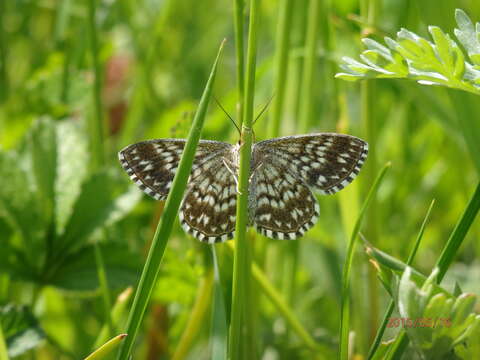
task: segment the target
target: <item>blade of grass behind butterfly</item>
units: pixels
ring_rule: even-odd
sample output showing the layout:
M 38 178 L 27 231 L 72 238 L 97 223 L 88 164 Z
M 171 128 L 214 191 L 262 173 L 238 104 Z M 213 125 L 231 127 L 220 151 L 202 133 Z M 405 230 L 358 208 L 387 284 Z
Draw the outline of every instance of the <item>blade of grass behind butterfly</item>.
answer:
M 244 28 L 243 24 L 244 20 L 244 0 L 234 0 L 234 29 L 235 35 L 236 57 L 236 64 L 237 86 L 238 95 L 237 102 L 237 116 L 238 126 L 241 127 L 243 121 L 244 99 L 244 88 L 245 84 L 244 73 L 244 63 L 245 59 L 244 48 Z
M 287 79 L 289 60 L 289 53 L 291 48 L 290 41 L 291 28 L 294 14 L 297 9 L 293 5 L 293 0 L 282 0 L 279 5 L 278 10 L 278 23 L 275 49 L 274 86 L 272 90 L 273 97 L 271 115 L 268 119 L 268 138 L 275 138 L 281 136 L 281 128 L 287 84 Z M 274 273 L 276 281 L 281 283 L 283 293 L 288 303 L 292 304 L 295 280 L 297 274 L 296 269 L 298 254 L 298 241 L 283 243 L 270 243 L 267 238 L 263 238 L 261 252 L 258 254 L 261 258 L 260 263 L 265 263 L 265 258 L 267 251 L 267 246 L 271 248 L 274 252 L 273 256 L 277 259 Z M 282 347 L 288 347 L 289 330 L 288 326 L 282 335 L 285 340 L 278 340 Z M 257 297 L 262 293 L 255 291 L 252 295 Z
M 191 349 L 197 334 L 200 333 L 202 325 L 205 323 L 210 303 L 213 284 L 213 272 L 210 266 L 200 283 L 195 301 L 187 323 L 175 350 L 174 354 L 172 355 L 171 360 L 182 360 L 186 358 Z
M 365 126 L 366 140 L 369 144 L 369 161 L 365 164 L 364 175 L 367 184 L 372 183 L 377 175 L 380 166 L 377 157 L 377 133 L 379 125 L 377 117 L 378 109 L 376 90 L 376 82 L 372 81 L 365 81 L 360 84 L 361 90 L 361 122 Z M 361 316 L 361 324 L 367 327 L 366 331 L 362 332 L 362 338 L 360 341 L 364 351 L 367 351 L 370 340 L 374 338 L 379 317 L 379 295 L 379 283 L 375 273 L 372 267 L 367 267 L 367 297 L 364 306 L 369 310 L 360 314 Z M 367 237 L 372 243 L 377 244 L 379 240 L 379 230 L 378 232 L 379 218 L 377 215 L 378 206 L 375 195 L 372 199 L 372 205 L 368 210 L 366 218 L 365 231 Z M 362 31 L 369 31 L 369 27 L 376 26 L 378 19 L 381 5 L 379 0 L 361 0 L 361 14 L 363 18 L 367 20 L 367 24 L 363 27 Z
M 102 71 L 100 63 L 100 55 L 96 22 L 96 0 L 88 0 L 88 30 L 91 52 L 92 63 L 94 75 L 93 100 L 93 112 L 87 116 L 88 120 L 88 127 L 89 141 L 91 160 L 91 171 L 97 171 L 103 169 L 106 161 L 105 152 L 105 135 L 102 96 Z M 104 309 L 104 316 L 111 336 L 114 331 L 112 320 L 110 315 L 111 305 L 111 301 L 109 287 L 106 273 L 104 257 L 97 240 L 94 243 L 94 249 L 97 272 L 100 286 Z
M 8 351 L 7 353 L 7 348 L 6 344 L 5 339 L 2 328 L 2 326 L 0 323 L 0 360 L 9 360 Z
M 225 305 L 224 296 L 221 283 L 220 274 L 215 247 L 211 246 L 212 257 L 213 259 L 214 283 L 212 309 L 212 324 L 210 340 L 211 345 L 211 360 L 227 360 L 227 355 L 228 345 L 227 341 L 228 337 L 228 328 Z
M 279 291 L 274 286 L 258 265 L 252 262 L 252 277 L 256 282 L 259 288 L 278 310 L 280 314 L 284 317 L 288 325 L 298 336 L 307 348 L 313 351 L 321 352 L 322 346 L 316 342 L 299 321 L 290 305 L 285 300 Z M 234 246 L 230 241 L 227 247 L 230 251 L 234 252 Z
M 368 359 L 372 359 L 375 353 L 379 346 L 390 317 L 394 309 L 395 303 L 393 299 L 391 299 L 389 304 L 385 313 L 382 321 L 368 354 Z M 432 200 L 422 223 L 415 242 L 413 247 L 408 257 L 406 264 L 409 266 L 411 265 L 415 256 L 423 236 L 426 224 L 430 216 L 431 211 L 436 200 Z
M 351 268 L 352 266 L 355 247 L 357 236 L 364 216 L 386 173 L 390 166 L 390 163 L 387 163 L 380 172 L 374 182 L 361 209 L 353 231 L 351 235 L 346 256 L 343 270 L 342 283 L 341 311 L 340 328 L 339 358 L 342 360 L 348 360 L 350 320 L 350 293 L 349 289 Z
M 212 91 L 214 81 L 218 62 L 224 44 L 223 40 L 218 52 L 192 124 L 186 144 L 170 191 L 166 201 L 164 211 L 156 230 L 140 280 L 135 296 L 127 324 L 127 330 L 128 336 L 126 340 L 122 345 L 118 357 L 119 360 L 126 360 L 130 353 L 145 313 L 158 273 L 168 239 L 171 233 L 174 221 L 178 212 L 183 195 L 188 179 L 195 154 L 196 148 L 199 141 L 205 118 L 208 105 Z

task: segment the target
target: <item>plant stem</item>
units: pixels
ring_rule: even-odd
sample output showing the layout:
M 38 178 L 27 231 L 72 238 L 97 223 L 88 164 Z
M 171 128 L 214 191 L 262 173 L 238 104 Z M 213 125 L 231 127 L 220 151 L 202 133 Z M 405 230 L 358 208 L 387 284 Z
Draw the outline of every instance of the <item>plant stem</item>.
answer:
M 89 122 L 90 143 L 92 160 L 93 170 L 97 170 L 103 166 L 105 162 L 104 135 L 103 112 L 101 93 L 101 89 L 102 73 L 100 65 L 98 43 L 96 25 L 96 0 L 88 0 L 88 16 L 89 36 L 94 76 L 93 100 L 94 108 L 94 112 L 93 116 L 89 116 L 90 121 Z
M 294 10 L 293 4 L 293 0 L 282 0 L 280 5 L 278 26 L 277 30 L 276 49 L 275 79 L 274 92 L 275 96 L 273 100 L 272 109 L 272 116 L 269 122 L 269 137 L 271 138 L 278 137 L 280 133 L 280 125 L 283 112 L 283 106 L 285 98 L 286 88 L 286 81 L 288 70 L 288 64 L 289 56 L 291 27 Z
M 207 109 L 213 86 L 218 62 L 224 43 L 223 41 L 220 47 L 196 113 L 189 134 L 179 165 L 166 201 L 164 211 L 156 229 L 148 255 L 135 296 L 127 324 L 127 330 L 128 336 L 126 340 L 122 345 L 118 358 L 120 360 L 126 360 L 129 356 L 142 321 L 152 292 L 156 281 L 165 249 L 187 184 L 194 158 L 197 145 L 200 139 L 200 135 L 202 130 Z
M 88 20 L 91 52 L 94 74 L 94 83 L 93 96 L 94 108 L 93 115 L 89 116 L 89 130 L 92 165 L 92 170 L 97 171 L 103 168 L 105 164 L 103 115 L 101 95 L 101 84 L 102 78 L 99 58 L 99 54 L 96 25 L 96 0 L 89 0 L 88 5 Z M 94 241 L 94 248 L 97 272 L 103 301 L 105 319 L 110 331 L 114 330 L 110 312 L 111 310 L 111 304 L 108 281 L 107 281 L 105 265 L 100 247 L 97 241 Z
M 251 271 L 252 277 L 256 282 L 259 288 L 278 310 L 281 315 L 283 316 L 290 327 L 299 337 L 303 342 L 306 347 L 313 351 L 321 350 L 321 345 L 316 342 L 299 321 L 292 308 L 285 300 L 282 295 L 274 286 L 258 265 L 252 262 L 251 267 L 252 265 Z M 229 250 L 234 251 L 233 245 L 229 244 Z
M 229 346 L 229 359 L 234 360 L 239 359 L 242 347 L 241 340 L 243 338 L 243 329 L 251 327 L 245 326 L 245 320 L 250 319 L 245 316 L 246 293 L 249 289 L 250 275 L 251 267 L 249 253 L 249 244 L 247 239 L 248 215 L 248 192 L 250 172 L 251 148 L 253 139 L 252 126 L 254 114 L 254 100 L 255 80 L 256 58 L 256 47 L 258 12 L 258 0 L 251 0 L 250 7 L 250 19 L 248 39 L 247 62 L 245 84 L 245 104 L 244 119 L 242 123 L 238 184 L 235 247 L 232 292 L 232 299 L 230 333 Z
M 378 162 L 376 153 L 377 145 L 377 137 L 376 130 L 378 126 L 376 116 L 376 104 L 374 103 L 376 98 L 375 82 L 369 81 L 361 83 L 361 122 L 365 124 L 366 132 L 366 139 L 369 144 L 369 160 L 365 167 L 365 175 L 366 183 L 369 184 L 373 182 L 378 171 Z M 367 276 L 368 291 L 368 309 L 370 310 L 365 313 L 366 317 L 362 320 L 363 324 L 368 324 L 368 330 L 363 338 L 361 343 L 365 346 L 375 338 L 379 315 L 378 308 L 379 310 L 379 287 L 375 271 L 373 267 L 367 267 L 368 277 Z M 378 207 L 375 195 L 372 200 L 372 205 L 368 210 L 365 233 L 370 242 L 378 245 L 378 222 L 377 211 Z M 364 1 L 361 4 L 361 14 L 367 21 L 364 31 L 371 26 L 375 26 L 377 20 L 378 4 L 378 0 Z
M 310 0 L 309 4 L 308 13 L 307 31 L 306 38 L 304 59 L 301 96 L 302 96 L 302 100 L 300 109 L 299 128 L 302 133 L 307 132 L 310 124 L 314 96 L 315 74 L 317 59 L 317 46 L 319 29 L 320 17 L 319 11 L 320 9 L 320 0 Z
M 6 17 L 6 0 L 0 0 L 0 103 L 3 103 L 7 100 L 9 92 L 9 85 L 7 67 L 7 34 L 4 28 L 4 20 Z
M 243 121 L 244 99 L 244 88 L 245 84 L 244 63 L 245 56 L 244 55 L 244 38 L 243 33 L 244 25 L 243 27 L 244 18 L 243 14 L 244 6 L 244 0 L 234 0 L 234 27 L 235 35 L 236 57 L 236 69 L 238 98 L 237 99 L 237 119 L 239 127 L 241 127 Z

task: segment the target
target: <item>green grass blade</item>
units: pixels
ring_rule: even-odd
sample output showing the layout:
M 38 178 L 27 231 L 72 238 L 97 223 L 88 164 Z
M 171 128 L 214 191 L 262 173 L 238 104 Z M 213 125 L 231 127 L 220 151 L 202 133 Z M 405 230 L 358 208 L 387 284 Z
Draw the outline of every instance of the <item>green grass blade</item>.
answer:
M 353 259 L 356 241 L 362 222 L 364 216 L 386 173 L 390 166 L 390 163 L 387 163 L 380 172 L 370 190 L 362 207 L 350 238 L 349 244 L 343 270 L 342 283 L 341 313 L 340 330 L 340 341 L 339 358 L 342 360 L 348 359 L 349 335 L 350 312 L 349 285 L 350 275 Z
M 320 13 L 320 0 L 310 0 L 309 2 L 307 28 L 304 59 L 303 69 L 301 98 L 299 124 L 299 129 L 302 133 L 308 131 L 309 126 L 311 119 L 311 115 L 313 106 L 315 79 L 315 71 L 317 67 L 317 50 L 318 52 L 317 45 L 319 35 Z
M 227 360 L 228 341 L 228 327 L 226 313 L 225 304 L 220 275 L 215 247 L 211 246 L 214 274 L 214 287 L 212 307 L 212 319 L 211 342 L 211 360 Z
M 206 322 L 206 315 L 210 306 L 213 283 L 213 272 L 210 268 L 202 280 L 198 289 L 198 293 L 186 326 L 177 345 L 174 353 L 171 358 L 171 360 L 182 360 L 186 358 L 192 347 L 196 336 L 201 330 L 202 325 Z
M 480 209 L 480 182 L 476 188 L 462 216 L 456 225 L 443 250 L 436 264 L 439 269 L 437 280 L 437 283 L 440 283 L 451 264 L 459 249 L 464 239 Z
M 118 296 L 112 308 L 110 315 L 114 325 L 118 328 L 123 322 L 124 317 L 126 316 L 127 306 L 131 299 L 133 291 L 133 287 L 129 287 L 121 292 Z M 94 349 L 98 348 L 107 341 L 109 337 L 108 335 L 110 330 L 109 328 L 109 324 L 104 324 L 99 332 L 97 337 L 93 346 Z
M 102 97 L 102 75 L 96 25 L 96 0 L 88 0 L 88 15 L 89 37 L 94 76 L 94 82 L 93 97 L 94 109 L 93 113 L 88 116 L 89 121 L 88 124 L 89 131 L 92 167 L 93 172 L 103 168 L 105 164 L 104 127 L 104 123 Z M 106 275 L 105 262 L 100 247 L 96 241 L 94 245 L 97 271 L 106 319 L 106 322 L 109 326 L 111 331 L 113 332 L 112 320 L 110 316 L 111 302 L 108 283 Z
M 195 154 L 196 148 L 199 141 L 205 118 L 208 105 L 212 91 L 214 81 L 218 62 L 223 47 L 224 41 L 220 47 L 193 121 L 185 147 L 170 191 L 168 195 L 162 217 L 157 227 L 135 296 L 127 325 L 128 338 L 122 345 L 118 358 L 120 360 L 126 360 L 130 353 L 140 326 L 157 277 L 167 242 L 185 190 Z
M 8 354 L 7 347 L 5 340 L 4 334 L 3 333 L 2 326 L 0 323 L 0 360 L 9 360 L 9 358 Z
M 245 60 L 244 47 L 244 25 L 243 27 L 244 18 L 243 14 L 244 8 L 244 0 L 234 0 L 234 22 L 235 36 L 236 58 L 237 92 L 238 90 L 237 107 L 237 121 L 240 123 L 238 124 L 240 127 L 243 121 L 244 99 L 245 74 L 244 71 L 245 66 L 244 64 Z
M 127 338 L 127 334 L 121 334 L 116 336 L 104 344 L 99 348 L 91 354 L 84 359 L 86 360 L 97 360 L 106 359 L 119 345 L 126 336 Z
M 368 359 L 372 359 L 380 343 L 387 325 L 390 317 L 394 309 L 395 304 L 394 300 L 391 300 L 385 313 L 378 331 L 373 342 L 368 354 Z M 432 200 L 422 223 L 414 245 L 408 257 L 407 261 L 407 265 L 411 265 L 416 254 L 421 241 L 422 240 L 426 224 L 430 216 L 431 211 L 436 200 Z
M 96 0 L 88 0 L 88 22 L 89 32 L 88 30 L 90 44 L 92 61 L 94 76 L 93 102 L 94 106 L 93 113 L 89 117 L 89 126 L 90 144 L 93 169 L 96 170 L 103 166 L 105 162 L 103 111 L 101 92 L 102 72 L 101 68 L 96 25 Z
M 247 343 L 242 331 L 242 327 L 251 328 L 246 322 L 251 319 L 246 316 L 244 310 L 246 306 L 250 279 L 250 251 L 247 237 L 248 215 L 248 191 L 250 172 L 251 148 L 253 140 L 252 126 L 254 114 L 254 100 L 257 38 L 258 6 L 258 0 L 252 0 L 250 4 L 250 18 L 248 39 L 247 60 L 245 83 L 245 104 L 244 119 L 242 123 L 240 156 L 239 165 L 238 188 L 236 220 L 234 266 L 233 275 L 231 317 L 229 344 L 229 359 L 238 360 L 243 346 L 242 341 Z
M 280 127 L 283 111 L 283 107 L 285 99 L 289 57 L 291 27 L 294 11 L 293 0 L 282 0 L 279 11 L 279 18 L 276 43 L 276 56 L 274 92 L 275 96 L 272 105 L 272 116 L 269 122 L 269 137 L 271 138 L 278 137 L 280 133 Z

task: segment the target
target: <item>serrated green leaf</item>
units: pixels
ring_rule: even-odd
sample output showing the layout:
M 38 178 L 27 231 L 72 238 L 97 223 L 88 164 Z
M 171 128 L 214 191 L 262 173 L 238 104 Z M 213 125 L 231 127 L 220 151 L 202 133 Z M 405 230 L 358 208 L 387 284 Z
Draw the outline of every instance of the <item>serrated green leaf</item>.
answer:
M 450 41 L 440 28 L 435 26 L 430 26 L 429 31 L 431 34 L 434 41 L 437 52 L 445 68 L 447 74 L 454 74 L 454 60 L 451 53 Z
M 414 41 L 410 39 L 399 39 L 398 43 L 399 45 L 396 50 L 397 51 L 403 56 L 408 59 L 413 61 L 420 60 L 421 60 L 424 53 L 422 47 Z
M 455 347 L 455 353 L 463 359 L 476 359 L 480 358 L 480 342 L 477 340 L 480 339 L 480 315 L 476 315 L 471 324 L 464 334 L 462 341 L 458 342 Z
M 344 80 L 353 82 L 356 81 L 360 80 L 364 77 L 363 76 L 362 74 L 342 73 L 337 73 L 335 76 L 335 78 L 339 78 Z
M 20 235 L 20 244 L 17 245 L 17 250 L 21 251 L 29 258 L 27 266 L 40 266 L 44 255 L 44 249 L 45 221 L 40 202 L 34 187 L 33 180 L 30 169 L 30 163 L 26 160 L 25 156 L 20 156 L 15 150 L 8 153 L 0 153 L 0 171 L 4 179 L 8 179 L 8 181 L 4 181 L 0 187 L 0 216 L 4 217 L 7 221 Z
M 475 65 L 480 66 L 480 54 L 474 54 L 470 55 L 470 58 Z
M 468 16 L 463 10 L 456 9 L 455 16 L 459 29 L 454 30 L 455 35 L 467 51 L 470 57 L 476 54 L 480 54 L 480 43 L 477 36 L 473 23 Z
M 108 217 L 105 222 L 105 225 L 108 226 L 113 224 L 118 221 L 119 221 L 132 211 L 132 210 L 139 202 L 142 198 L 143 193 L 139 190 L 137 186 L 131 185 L 126 192 L 119 196 L 115 198 L 111 211 Z
M 88 156 L 86 137 L 79 123 L 69 120 L 57 125 L 56 133 L 58 146 L 57 155 L 57 176 L 55 188 L 56 226 L 56 234 L 62 234 L 69 219 L 72 213 L 75 202 L 80 193 L 82 184 L 87 174 Z
M 34 124 L 30 133 L 30 147 L 29 151 L 32 157 L 32 168 L 40 198 L 43 206 L 43 211 L 47 214 L 46 216 L 49 222 L 53 212 L 53 203 L 56 173 L 57 159 L 57 141 L 55 131 L 55 126 L 52 120 L 48 118 L 41 118 Z
M 7 345 L 8 351 L 8 356 L 13 357 L 18 356 L 36 347 L 43 341 L 45 337 L 44 333 L 39 326 L 37 321 L 29 309 L 24 306 L 15 306 L 11 304 L 0 307 L 0 322 Z
M 413 42 L 417 42 L 420 38 L 418 35 L 404 28 L 401 28 L 400 31 L 397 32 L 397 37 L 400 39 L 407 39 L 412 41 Z
M 452 324 L 456 325 L 457 324 L 461 324 L 465 323 L 466 318 L 474 311 L 474 306 L 476 302 L 476 297 L 472 294 L 463 294 L 458 296 L 453 305 L 453 310 L 450 315 L 451 317 Z
M 67 291 L 84 292 L 91 292 L 96 290 L 99 285 L 93 244 L 89 245 L 67 256 L 47 280 L 48 284 Z M 107 277 L 109 286 L 114 289 L 123 288 L 136 284 L 142 264 L 141 257 L 133 253 L 124 245 L 113 243 L 99 244 L 103 254 L 107 254 L 104 259 Z
M 428 27 L 435 44 L 406 29 L 401 29 L 397 34 L 397 41 L 388 37 L 384 37 L 386 47 L 371 39 L 362 39 L 368 50 L 360 56 L 363 63 L 349 59 L 347 67 L 340 65 L 346 72 L 336 76 L 347 80 L 354 81 L 362 78 L 366 79 L 373 78 L 408 78 L 416 81 L 420 84 L 444 86 L 469 92 L 479 94 L 480 88 L 474 85 L 480 84 L 480 74 L 475 74 L 480 68 L 480 40 L 480 33 L 473 33 L 473 25 L 466 15 L 460 11 L 459 17 L 462 30 L 454 30 L 457 36 L 468 50 L 469 56 L 473 59 L 474 67 L 465 61 L 465 57 L 457 43 L 453 40 L 439 28 L 435 26 Z
M 58 244 L 55 248 L 58 256 L 65 256 L 67 251 L 81 247 L 93 232 L 103 226 L 114 210 L 115 198 L 113 192 L 113 188 L 115 183 L 112 176 L 104 171 L 93 175 L 82 185 L 81 192 L 75 203 L 71 217 L 70 217 L 63 233 L 58 240 Z
M 400 46 L 397 42 L 389 37 L 385 37 L 384 40 L 388 47 L 392 50 L 394 50 L 398 52 L 398 50 L 397 50 Z
M 390 59 L 391 61 L 391 53 L 389 49 L 378 42 L 372 39 L 368 38 L 366 38 L 362 39 L 362 41 L 367 48 L 367 49 L 372 50 L 377 52 L 383 57 L 386 59 Z
M 463 79 L 465 72 L 465 60 L 464 56 L 462 52 L 459 48 L 458 46 L 454 46 L 453 49 L 454 65 L 454 69 L 453 73 L 455 78 L 460 80 Z

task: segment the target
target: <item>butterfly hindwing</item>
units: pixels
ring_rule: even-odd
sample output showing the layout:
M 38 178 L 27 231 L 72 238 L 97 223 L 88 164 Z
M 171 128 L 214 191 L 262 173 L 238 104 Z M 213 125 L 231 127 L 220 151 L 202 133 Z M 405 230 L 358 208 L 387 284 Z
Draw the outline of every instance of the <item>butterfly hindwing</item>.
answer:
M 183 151 L 186 141 L 182 139 L 155 139 L 141 142 L 128 146 L 119 152 L 119 159 L 123 167 L 134 182 L 147 194 L 158 200 L 165 200 L 169 191 Z M 203 163 L 215 158 L 220 154 L 230 149 L 232 145 L 222 142 L 201 140 L 198 144 L 191 174 L 196 175 L 195 170 Z
M 290 136 L 263 141 L 254 145 L 254 152 L 260 153 L 271 154 L 273 160 L 282 166 L 288 167 L 295 176 L 299 177 L 304 183 L 323 194 L 332 194 L 342 189 L 352 181 L 359 172 L 367 156 L 368 150 L 368 144 L 362 140 L 353 136 L 333 133 L 321 133 L 297 136 Z
M 275 161 L 268 156 L 262 158 L 256 167 L 250 186 L 250 193 L 253 198 L 254 207 L 253 216 L 253 224 L 259 233 L 270 238 L 279 239 L 295 239 L 301 236 L 316 223 L 319 215 L 319 207 L 317 202 L 310 190 L 301 180 L 297 178 L 285 167 L 276 165 Z
M 189 185 L 182 204 L 179 216 L 180 222 L 185 231 L 201 241 L 209 243 L 222 242 L 232 238 L 235 230 L 236 200 L 237 195 L 235 178 L 225 164 L 225 162 L 231 161 L 231 152 L 227 152 L 220 156 L 207 162 L 203 162 L 198 168 L 198 176 L 194 177 Z

